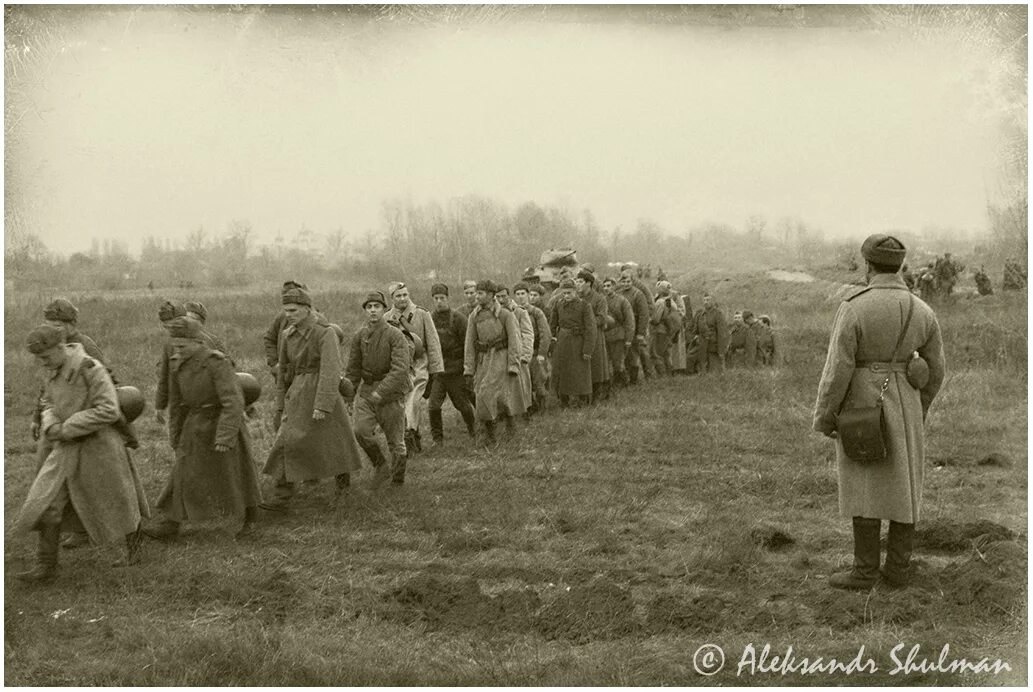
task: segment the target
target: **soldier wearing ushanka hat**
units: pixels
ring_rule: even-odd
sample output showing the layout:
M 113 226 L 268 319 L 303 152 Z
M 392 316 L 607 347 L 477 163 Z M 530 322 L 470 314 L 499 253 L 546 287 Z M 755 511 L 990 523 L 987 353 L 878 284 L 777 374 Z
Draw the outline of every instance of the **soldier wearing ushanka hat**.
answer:
M 830 576 L 829 583 L 834 587 L 868 590 L 880 575 L 880 521 L 889 520 L 886 560 L 881 577 L 892 586 L 907 584 L 916 522 L 920 516 L 925 450 L 924 422 L 927 412 L 943 381 L 945 370 L 941 330 L 932 308 L 911 293 L 898 272 L 907 253 L 903 244 L 891 235 L 877 234 L 867 237 L 861 248 L 866 264 L 868 285 L 842 302 L 836 315 L 814 411 L 813 429 L 836 440 L 840 514 L 853 520 L 854 564 L 851 570 Z M 848 457 L 837 434 L 837 419 L 843 411 L 876 406 L 880 401 L 887 458 L 867 464 Z M 929 368 L 924 377 L 913 377 L 911 365 L 916 352 Z
M 409 342 L 399 329 L 387 324 L 385 317 L 388 301 L 380 291 L 370 291 L 361 304 L 368 322 L 353 336 L 345 369 L 345 377 L 354 392 L 353 414 L 356 439 L 374 466 L 374 474 L 371 485 L 375 490 L 390 478 L 397 484 L 404 483 L 406 455 L 404 399 L 411 388 L 411 366 L 412 352 Z M 386 459 L 378 441 L 375 430 L 378 425 L 384 433 L 391 461 Z
M 556 303 L 549 317 L 553 342 L 551 383 L 553 390 L 560 402 L 561 407 L 568 407 L 571 395 L 577 400 L 589 401 L 592 393 L 592 370 L 591 366 L 596 340 L 604 337 L 597 332 L 596 321 L 591 306 L 579 297 L 573 279 L 565 278 L 560 281 L 556 294 Z

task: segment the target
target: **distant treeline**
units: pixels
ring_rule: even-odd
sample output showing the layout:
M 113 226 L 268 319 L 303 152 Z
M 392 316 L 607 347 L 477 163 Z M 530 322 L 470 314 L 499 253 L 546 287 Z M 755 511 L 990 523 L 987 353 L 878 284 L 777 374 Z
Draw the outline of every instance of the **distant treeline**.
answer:
M 664 269 L 672 278 L 689 269 L 805 265 L 821 260 L 848 266 L 859 260 L 857 242 L 827 241 L 821 231 L 794 217 L 769 221 L 754 214 L 739 226 L 712 222 L 675 233 L 649 220 L 641 220 L 632 228 L 602 229 L 589 210 L 576 214 L 565 209 L 526 202 L 513 209 L 486 197 L 468 196 L 447 201 L 417 204 L 405 199 L 384 202 L 380 227 L 359 240 L 348 239 L 342 230 L 321 235 L 303 227 L 292 239 L 279 238 L 271 245 L 256 245 L 250 223 L 239 219 L 218 235 L 198 227 L 183 241 L 145 237 L 139 256 L 132 256 L 124 243 L 95 240 L 90 251 L 62 257 L 18 224 L 8 230 L 5 252 L 7 288 L 43 290 L 49 289 L 114 290 L 206 287 L 231 288 L 273 283 L 289 278 L 325 285 L 351 278 L 459 281 L 464 278 L 485 277 L 511 282 L 517 280 L 523 269 L 538 264 L 543 250 L 568 247 L 576 249 L 580 262 L 592 262 L 603 274 L 616 272 L 607 264 L 632 261 Z M 988 254 L 963 233 L 938 228 L 935 243 L 900 234 L 912 250 L 923 245 L 927 254 L 951 250 L 958 255 L 971 251 Z

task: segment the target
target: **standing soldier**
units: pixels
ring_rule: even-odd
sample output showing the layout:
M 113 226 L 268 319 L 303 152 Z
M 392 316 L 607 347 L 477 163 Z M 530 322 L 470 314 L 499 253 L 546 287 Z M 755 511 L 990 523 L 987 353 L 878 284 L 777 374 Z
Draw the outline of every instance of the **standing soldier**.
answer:
M 519 378 L 521 395 L 521 411 L 526 417 L 526 412 L 532 405 L 533 401 L 530 370 L 530 365 L 534 352 L 534 328 L 528 312 L 522 307 L 516 304 L 510 296 L 508 287 L 497 285 L 495 298 L 500 305 L 511 312 L 516 319 L 520 336 L 521 346 L 521 352 L 519 358 Z
M 635 316 L 631 303 L 622 295 L 616 292 L 616 281 L 609 277 L 603 280 L 603 291 L 606 297 L 608 305 L 608 313 L 614 320 L 613 325 L 604 332 L 607 351 L 613 373 L 612 379 L 616 387 L 625 387 L 628 383 L 625 363 L 627 352 L 631 347 L 635 335 L 636 325 Z
M 768 315 L 761 315 L 758 320 L 758 335 L 757 340 L 758 354 L 764 364 L 768 366 L 775 366 L 780 352 L 777 346 L 777 341 L 771 319 Z
M 836 316 L 814 410 L 813 429 L 836 440 L 841 516 L 853 518 L 854 562 L 852 570 L 830 576 L 829 583 L 833 587 L 866 590 L 874 585 L 880 573 L 880 521 L 890 520 L 883 579 L 893 586 L 907 585 L 915 525 L 920 515 L 925 449 L 924 421 L 943 381 L 945 369 L 940 327 L 930 306 L 911 295 L 898 273 L 906 252 L 902 242 L 891 236 L 876 233 L 865 240 L 860 252 L 866 261 L 868 285 L 841 303 Z M 847 457 L 836 430 L 837 416 L 845 409 L 880 406 L 888 457 L 878 462 L 860 463 Z M 927 373 L 912 372 L 908 365 L 915 350 L 928 366 Z
M 688 295 L 684 295 L 677 291 L 671 290 L 672 302 L 679 314 L 680 318 L 676 333 L 672 339 L 670 354 L 672 371 L 677 374 L 687 375 L 687 349 L 686 326 L 691 319 L 691 302 Z
M 649 324 L 651 312 L 651 300 L 647 300 L 643 292 L 635 287 L 630 270 L 622 270 L 619 282 L 619 289 L 621 294 L 631 305 L 634 314 L 635 328 L 632 345 L 626 350 L 626 365 L 627 377 L 632 385 L 637 384 L 641 369 L 644 380 L 649 358 L 648 347 L 644 357 L 641 349 L 647 345 L 647 329 Z
M 467 389 L 463 371 L 467 323 L 467 319 L 459 312 L 450 308 L 448 300 L 448 286 L 439 283 L 434 285 L 431 290 L 434 307 L 432 314 L 441 349 L 444 368 L 443 372 L 433 378 L 430 389 L 428 410 L 432 435 L 435 443 L 444 442 L 443 430 L 442 407 L 447 394 L 456 410 L 461 414 L 470 436 L 475 437 L 475 421 L 473 405 L 467 396 Z
M 277 366 L 279 354 L 278 347 L 280 334 L 287 325 L 285 315 L 281 307 L 281 309 L 263 335 L 263 341 L 267 364 L 274 378 L 277 376 Z M 281 292 L 289 289 L 296 288 L 307 291 L 307 285 L 291 280 L 283 282 Z M 313 310 L 318 315 L 318 311 Z
M 423 350 L 412 362 L 413 378 L 413 389 L 406 395 L 405 408 L 406 423 L 405 442 L 407 450 L 414 452 L 421 452 L 420 428 L 424 403 L 424 394 L 428 386 L 430 378 L 443 371 L 441 348 L 438 340 L 437 331 L 430 313 L 412 302 L 408 288 L 404 282 L 394 282 L 389 287 L 390 297 L 394 305 L 387 315 L 387 321 L 397 320 L 405 330 L 411 333 L 422 342 Z
M 202 303 L 194 301 L 187 301 L 182 305 L 187 317 L 190 317 L 198 321 L 201 327 L 200 334 L 200 338 L 207 347 L 224 355 L 228 355 L 224 342 L 219 338 L 213 334 L 207 331 L 204 327 L 207 317 L 207 310 Z M 234 361 L 230 360 L 231 366 Z
M 120 434 L 112 427 L 121 417 L 115 386 L 103 365 L 89 357 L 81 344 L 65 344 L 63 330 L 50 325 L 41 325 L 28 334 L 27 348 L 49 375 L 45 385 L 40 432 L 50 445 L 16 521 L 16 530 L 39 531 L 37 563 L 33 569 L 16 575 L 18 579 L 31 583 L 49 582 L 56 576 L 61 528 L 86 533 L 95 544 L 124 540 L 126 548 L 125 564 L 133 564 L 138 557 L 140 519 L 149 515 L 146 496 Z
M 980 265 L 980 269 L 974 273 L 974 277 L 979 295 L 993 295 L 993 290 L 992 283 L 989 276 L 985 272 L 984 267 Z
M 514 286 L 514 301 L 528 312 L 533 328 L 533 353 L 530 365 L 532 392 L 532 405 L 528 412 L 532 413 L 544 410 L 546 399 L 549 373 L 548 364 L 548 353 L 552 340 L 548 319 L 535 302 L 535 296 L 540 301 L 545 289 L 538 283 L 531 286 L 521 282 Z
M 282 298 L 287 326 L 279 338 L 277 404 L 274 424 L 278 432 L 263 471 L 275 479 L 273 498 L 259 506 L 270 511 L 285 511 L 295 491 L 296 482 L 336 476 L 338 495 L 349 485 L 349 474 L 361 468 L 360 453 L 339 391 L 342 369 L 338 335 L 329 325 L 319 323 L 311 308 L 311 299 L 306 289 L 288 288 L 283 291 Z
M 700 373 L 715 371 L 723 374 L 724 366 L 724 354 L 727 350 L 728 334 L 724 315 L 718 307 L 709 293 L 705 292 L 703 296 L 703 307 L 695 314 L 692 324 L 692 332 L 698 367 Z
M 394 484 L 404 484 L 407 452 L 404 437 L 405 423 L 404 400 L 412 386 L 411 367 L 412 352 L 409 342 L 400 330 L 387 324 L 385 317 L 388 302 L 380 291 L 369 292 L 361 305 L 367 316 L 367 324 L 360 329 L 352 339 L 346 371 L 346 378 L 357 399 L 354 403 L 355 434 L 359 444 L 366 453 L 375 469 L 373 487 L 380 487 L 390 475 Z M 389 464 L 384 457 L 374 431 L 378 424 L 383 432 L 393 461 Z
M 165 410 L 168 405 L 169 391 L 169 379 L 170 375 L 169 362 L 172 352 L 171 344 L 167 342 L 163 345 L 162 354 L 157 367 L 158 373 L 155 404 L 155 417 L 158 423 L 162 425 L 166 424 Z M 167 331 L 169 326 L 175 318 L 185 316 L 186 312 L 181 305 L 176 305 L 166 300 L 158 309 L 158 318 L 162 327 Z
M 751 311 L 745 310 L 733 314 L 732 324 L 729 332 L 727 349 L 725 357 L 725 361 L 730 367 L 741 362 L 745 367 L 753 367 L 757 361 L 757 330 L 752 326 L 756 322 Z M 745 320 L 748 314 L 750 323 Z
M 559 285 L 557 302 L 549 320 L 554 342 L 552 350 L 552 386 L 563 408 L 567 408 L 571 395 L 587 403 L 592 393 L 592 379 L 591 360 L 595 351 L 595 341 L 603 336 L 597 334 L 595 317 L 591 307 L 578 296 L 578 292 L 573 280 L 564 278 Z
M 650 320 L 650 327 L 652 335 L 652 351 L 651 355 L 657 375 L 670 375 L 673 371 L 671 348 L 676 341 L 678 333 L 682 327 L 682 313 L 679 309 L 681 305 L 672 294 L 670 281 L 662 280 L 657 282 L 658 293 L 654 303 L 652 314 Z
M 171 358 L 169 399 L 171 444 L 175 452 L 175 463 L 157 506 L 165 518 L 155 526 L 144 529 L 151 538 L 166 540 L 176 537 L 184 521 L 203 521 L 230 515 L 243 516 L 243 526 L 235 536 L 242 538 L 252 534 L 261 497 L 248 433 L 244 418 L 244 397 L 232 365 L 226 355 L 205 345 L 199 321 L 180 316 L 169 325 L 173 354 Z
M 468 319 L 472 311 L 477 307 L 476 286 L 477 282 L 472 280 L 465 280 L 463 283 L 463 290 L 465 301 L 457 310 L 464 318 Z
M 496 285 L 490 280 L 481 280 L 476 285 L 477 308 L 472 312 L 468 321 L 464 354 L 464 375 L 472 377 L 476 398 L 476 416 L 484 426 L 486 443 L 494 445 L 496 420 L 501 415 L 511 432 L 514 428 L 513 417 L 524 412 L 520 407 L 522 399 L 519 378 L 519 362 L 522 349 L 519 330 L 514 314 L 495 302 Z
M 605 296 L 595 288 L 595 275 L 587 269 L 582 269 L 574 280 L 576 286 L 581 297 L 592 309 L 596 325 L 597 337 L 595 341 L 593 356 L 590 363 L 592 372 L 592 401 L 596 402 L 605 397 L 608 390 L 609 381 L 611 376 L 610 365 L 606 350 L 604 331 L 614 320 L 609 315 Z
M 637 324 L 642 323 L 641 339 L 636 338 L 636 346 L 638 350 L 638 361 L 641 366 L 643 381 L 654 375 L 654 369 L 652 363 L 652 356 L 650 324 L 650 318 L 654 301 L 653 293 L 647 284 L 642 280 L 643 272 L 642 267 L 638 268 L 637 276 L 633 275 L 631 265 L 624 265 L 621 269 L 622 276 L 626 273 L 633 287 L 642 295 L 646 309 L 641 318 L 636 310 Z M 636 304 L 635 300 L 625 292 L 625 297 L 631 302 L 634 310 Z

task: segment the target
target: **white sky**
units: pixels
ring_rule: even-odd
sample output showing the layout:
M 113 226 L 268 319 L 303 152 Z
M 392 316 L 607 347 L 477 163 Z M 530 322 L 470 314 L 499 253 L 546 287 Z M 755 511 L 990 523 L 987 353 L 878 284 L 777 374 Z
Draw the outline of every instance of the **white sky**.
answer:
M 53 25 L 48 68 L 7 75 L 6 215 L 17 209 L 50 248 L 65 252 L 88 248 L 92 236 L 130 239 L 143 235 L 182 238 L 202 223 L 209 232 L 221 233 L 231 219 L 248 219 L 260 240 L 293 236 L 303 223 L 320 234 L 341 228 L 357 237 L 378 226 L 381 200 L 401 196 L 420 202 L 474 193 L 514 205 L 528 200 L 592 211 L 602 228 L 633 228 L 639 218 L 650 218 L 672 233 L 709 220 L 742 226 L 748 215 L 798 216 L 833 235 L 936 225 L 978 230 L 986 227 L 984 180 L 995 175 L 995 118 L 975 96 L 989 68 L 986 56 L 947 40 L 915 42 L 893 34 L 843 29 L 735 29 L 619 23 L 506 21 L 486 24 L 428 24 L 286 13 L 249 14 L 154 7 L 141 10 L 81 7 Z

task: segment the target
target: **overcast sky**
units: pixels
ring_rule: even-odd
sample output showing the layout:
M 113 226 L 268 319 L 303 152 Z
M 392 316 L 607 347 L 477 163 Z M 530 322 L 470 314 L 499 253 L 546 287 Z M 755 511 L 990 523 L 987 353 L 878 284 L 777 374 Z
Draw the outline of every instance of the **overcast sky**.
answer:
M 479 193 L 514 206 L 526 200 L 592 210 L 603 229 L 633 228 L 640 217 L 653 220 L 672 233 L 709 220 L 742 226 L 748 215 L 799 216 L 832 236 L 931 225 L 985 229 L 985 180 L 996 168 L 996 120 L 977 94 L 992 67 L 984 49 L 950 39 L 910 40 L 893 31 L 723 27 L 599 21 L 586 9 L 581 21 L 497 17 L 491 21 L 422 21 L 296 12 L 81 7 L 36 23 L 48 30 L 13 40 L 7 19 L 6 218 L 16 211 L 50 248 L 66 252 L 89 247 L 91 236 L 131 239 L 139 235 L 182 238 L 200 225 L 218 234 L 231 219 L 248 219 L 260 240 L 293 236 L 302 224 L 321 234 L 338 229 L 359 236 L 378 226 L 381 200 L 402 196 L 421 202 Z

